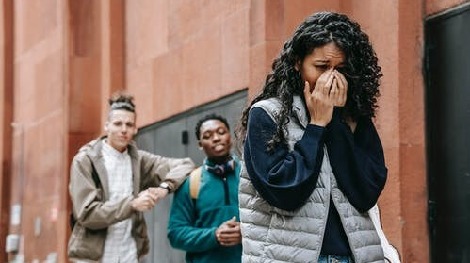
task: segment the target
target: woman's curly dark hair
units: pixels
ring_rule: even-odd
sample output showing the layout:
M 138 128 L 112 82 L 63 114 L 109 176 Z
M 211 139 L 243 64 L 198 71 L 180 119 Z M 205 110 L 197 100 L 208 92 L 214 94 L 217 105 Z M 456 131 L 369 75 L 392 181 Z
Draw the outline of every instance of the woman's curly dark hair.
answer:
M 359 24 L 349 19 L 346 15 L 330 12 L 318 12 L 308 17 L 296 30 L 291 39 L 286 41 L 282 50 L 277 58 L 273 61 L 272 70 L 267 76 L 263 89 L 259 95 L 252 100 L 250 105 L 243 111 L 236 133 L 239 142 L 243 141 L 247 132 L 248 117 L 251 106 L 258 101 L 274 97 L 279 99 L 282 105 L 276 120 L 279 124 L 273 137 L 268 143 L 269 150 L 279 143 L 286 143 L 284 135 L 288 118 L 291 113 L 294 94 L 303 96 L 303 82 L 300 75 L 295 68 L 296 63 L 302 62 L 305 57 L 312 53 L 315 48 L 333 42 L 345 53 L 345 67 L 337 70 L 346 76 L 348 83 L 348 96 L 343 112 L 346 117 L 356 121 L 360 118 L 365 117 L 370 118 L 374 117 L 377 106 L 377 99 L 380 95 L 379 88 L 379 82 L 382 75 L 376 54 L 368 37 L 361 29 Z

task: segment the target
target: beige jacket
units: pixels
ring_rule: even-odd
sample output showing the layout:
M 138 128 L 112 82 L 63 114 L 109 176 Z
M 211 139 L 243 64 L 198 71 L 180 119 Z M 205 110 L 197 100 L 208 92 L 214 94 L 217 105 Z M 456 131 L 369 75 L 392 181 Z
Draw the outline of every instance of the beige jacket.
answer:
M 149 252 L 149 241 L 143 213 L 132 210 L 130 203 L 141 190 L 157 186 L 164 181 L 168 183 L 173 191 L 179 187 L 194 168 L 193 162 L 188 158 L 181 159 L 158 156 L 137 149 L 134 142 L 128 146 L 128 152 L 131 158 L 133 177 L 133 195 L 118 202 L 106 202 L 109 198 L 108 185 L 108 178 L 101 149 L 104 141 L 104 136 L 89 143 L 81 148 L 73 159 L 71 167 L 69 190 L 73 206 L 73 215 L 76 221 L 68 245 L 68 257 L 75 259 L 99 260 L 102 255 L 108 226 L 129 218 L 133 219 L 132 235 L 135 239 L 139 258 Z M 99 179 L 99 184 L 97 187 L 92 176 L 93 166 Z

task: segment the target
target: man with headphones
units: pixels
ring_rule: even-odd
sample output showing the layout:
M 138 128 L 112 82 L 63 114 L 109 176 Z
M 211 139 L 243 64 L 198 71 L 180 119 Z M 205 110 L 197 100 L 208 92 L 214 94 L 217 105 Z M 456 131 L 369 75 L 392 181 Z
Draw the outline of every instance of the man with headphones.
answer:
M 79 262 L 87 262 L 114 263 L 118 262 L 137 263 L 141 257 L 149 252 L 149 240 L 143 216 L 143 212 L 150 210 L 163 198 L 178 188 L 194 168 L 194 164 L 189 158 L 179 159 L 154 155 L 138 149 L 133 141 L 133 137 L 137 132 L 135 107 L 132 96 L 117 93 L 109 102 L 110 107 L 105 127 L 106 135 L 90 142 L 81 148 L 78 153 L 74 156 L 71 167 L 69 190 L 73 207 L 73 227 L 68 246 L 68 254 L 70 259 Z
M 241 262 L 241 255 L 242 251 L 238 204 L 238 188 L 240 168 L 240 162 L 236 156 L 231 155 L 232 142 L 229 125 L 226 119 L 218 115 L 213 114 L 203 117 L 196 125 L 195 132 L 200 149 L 204 151 L 206 158 L 202 166 L 192 172 L 190 176 L 180 188 L 175 192 L 170 214 L 168 229 L 168 237 L 173 247 L 186 251 L 186 262 L 200 263 L 207 263 L 214 262 L 237 263 Z

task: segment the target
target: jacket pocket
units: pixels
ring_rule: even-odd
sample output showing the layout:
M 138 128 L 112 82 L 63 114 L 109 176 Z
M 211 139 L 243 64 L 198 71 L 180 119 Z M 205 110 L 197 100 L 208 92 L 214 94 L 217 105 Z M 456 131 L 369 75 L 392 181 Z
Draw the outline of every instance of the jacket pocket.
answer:
M 83 226 L 78 223 L 76 223 L 73 229 L 73 231 L 68 244 L 68 257 L 71 258 L 83 259 L 98 260 L 102 257 L 107 230 L 108 229 L 95 230 L 91 230 Z
M 134 220 L 133 236 L 135 240 L 138 254 L 139 258 L 149 253 L 150 247 L 149 241 L 147 233 L 147 229 L 145 221 L 143 217 L 143 214 L 139 214 Z

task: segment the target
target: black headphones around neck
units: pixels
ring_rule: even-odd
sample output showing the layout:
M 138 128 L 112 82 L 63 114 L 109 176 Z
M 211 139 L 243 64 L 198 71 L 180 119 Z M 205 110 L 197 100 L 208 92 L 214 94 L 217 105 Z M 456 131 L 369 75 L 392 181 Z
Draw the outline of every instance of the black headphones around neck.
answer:
M 233 172 L 235 169 L 235 161 L 232 157 L 231 159 L 221 164 L 209 164 L 207 161 L 204 165 L 204 169 L 214 174 L 219 176 L 224 177 L 229 173 Z

